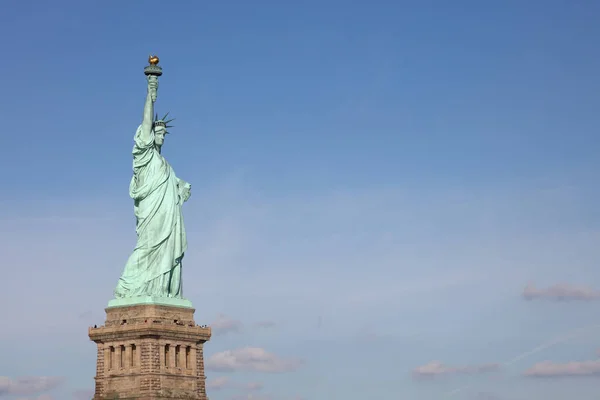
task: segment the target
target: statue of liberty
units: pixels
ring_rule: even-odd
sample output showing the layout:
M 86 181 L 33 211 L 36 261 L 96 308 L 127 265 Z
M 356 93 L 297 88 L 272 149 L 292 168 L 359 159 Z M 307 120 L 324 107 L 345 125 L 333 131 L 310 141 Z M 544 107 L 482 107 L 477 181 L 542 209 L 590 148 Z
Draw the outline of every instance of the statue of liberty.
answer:
M 158 76 L 162 75 L 162 70 L 158 65 L 158 57 L 151 56 L 150 63 L 146 70 L 148 89 L 144 107 L 142 123 L 137 129 L 134 137 L 133 156 L 133 175 L 129 189 L 129 193 L 134 202 L 134 210 L 136 221 L 137 242 L 114 291 L 116 299 L 123 299 L 139 297 L 182 299 L 182 261 L 187 247 L 187 243 L 182 212 L 182 205 L 190 196 L 191 185 L 178 178 L 173 169 L 160 152 L 171 120 L 166 120 L 167 115 L 160 120 L 153 110 L 158 87 Z

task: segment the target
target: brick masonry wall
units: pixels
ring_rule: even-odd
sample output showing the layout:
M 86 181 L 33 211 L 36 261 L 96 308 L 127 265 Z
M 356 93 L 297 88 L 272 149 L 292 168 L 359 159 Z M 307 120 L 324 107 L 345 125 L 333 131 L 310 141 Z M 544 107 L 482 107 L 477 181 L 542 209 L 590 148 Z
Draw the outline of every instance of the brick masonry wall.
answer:
M 207 400 L 206 389 L 206 381 L 205 383 L 206 378 L 204 372 L 204 364 L 203 347 L 203 343 L 197 343 L 196 361 L 197 365 L 196 364 L 197 382 L 197 394 L 199 399 L 203 400 Z
M 97 358 L 96 375 L 95 396 L 100 396 L 103 394 L 104 388 L 104 345 L 101 343 L 97 343 Z
M 160 372 L 160 350 L 158 341 L 151 339 L 143 339 L 141 346 L 141 366 L 140 370 L 142 377 L 140 380 L 140 392 L 160 390 L 161 388 L 160 376 L 152 375 Z
M 166 400 L 170 399 L 193 400 L 207 400 L 204 369 L 203 342 L 210 340 L 211 328 L 197 326 L 192 319 L 193 311 L 166 307 L 146 306 L 136 306 L 121 310 L 108 310 L 106 325 L 89 329 L 90 339 L 97 343 L 97 362 L 95 400 L 113 400 L 116 396 L 129 400 Z M 161 344 L 172 344 L 174 352 L 177 346 L 192 346 L 196 348 L 195 356 L 190 369 L 180 366 L 167 369 L 161 367 Z M 110 346 L 128 346 L 135 344 L 140 363 L 132 367 L 127 357 L 125 366 L 106 371 L 105 347 Z

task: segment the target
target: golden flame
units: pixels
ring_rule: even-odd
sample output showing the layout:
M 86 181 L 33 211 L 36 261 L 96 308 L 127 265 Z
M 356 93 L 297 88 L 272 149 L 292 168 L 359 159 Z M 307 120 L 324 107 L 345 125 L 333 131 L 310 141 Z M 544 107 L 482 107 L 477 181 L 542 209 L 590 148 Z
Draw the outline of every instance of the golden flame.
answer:
M 151 55 L 150 57 L 149 55 L 148 63 L 149 61 L 150 65 L 157 65 L 159 62 L 159 57 L 155 55 Z

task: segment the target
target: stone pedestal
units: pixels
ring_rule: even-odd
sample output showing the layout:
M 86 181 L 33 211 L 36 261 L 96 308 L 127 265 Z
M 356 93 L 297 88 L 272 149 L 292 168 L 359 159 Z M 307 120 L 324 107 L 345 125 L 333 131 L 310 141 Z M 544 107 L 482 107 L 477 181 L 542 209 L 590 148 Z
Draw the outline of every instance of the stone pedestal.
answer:
M 89 338 L 97 344 L 97 362 L 95 392 L 93 400 L 168 400 L 172 399 L 189 400 L 208 400 L 205 388 L 203 345 L 211 338 L 211 328 L 197 326 L 193 319 L 194 309 L 167 305 L 140 304 L 106 308 L 106 325 L 89 329 Z

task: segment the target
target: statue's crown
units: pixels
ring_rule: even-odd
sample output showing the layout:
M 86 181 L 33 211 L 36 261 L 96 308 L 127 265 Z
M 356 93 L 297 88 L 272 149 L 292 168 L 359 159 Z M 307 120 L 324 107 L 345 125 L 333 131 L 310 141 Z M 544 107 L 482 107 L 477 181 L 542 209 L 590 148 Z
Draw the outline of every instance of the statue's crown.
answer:
M 168 120 L 166 119 L 169 113 L 167 112 L 164 117 L 160 119 L 159 120 L 158 115 L 157 113 L 153 122 L 154 126 L 160 126 L 165 128 L 166 129 L 173 127 L 174 126 L 168 124 L 174 120 L 175 119 L 170 119 Z M 165 133 L 169 133 L 168 131 Z

